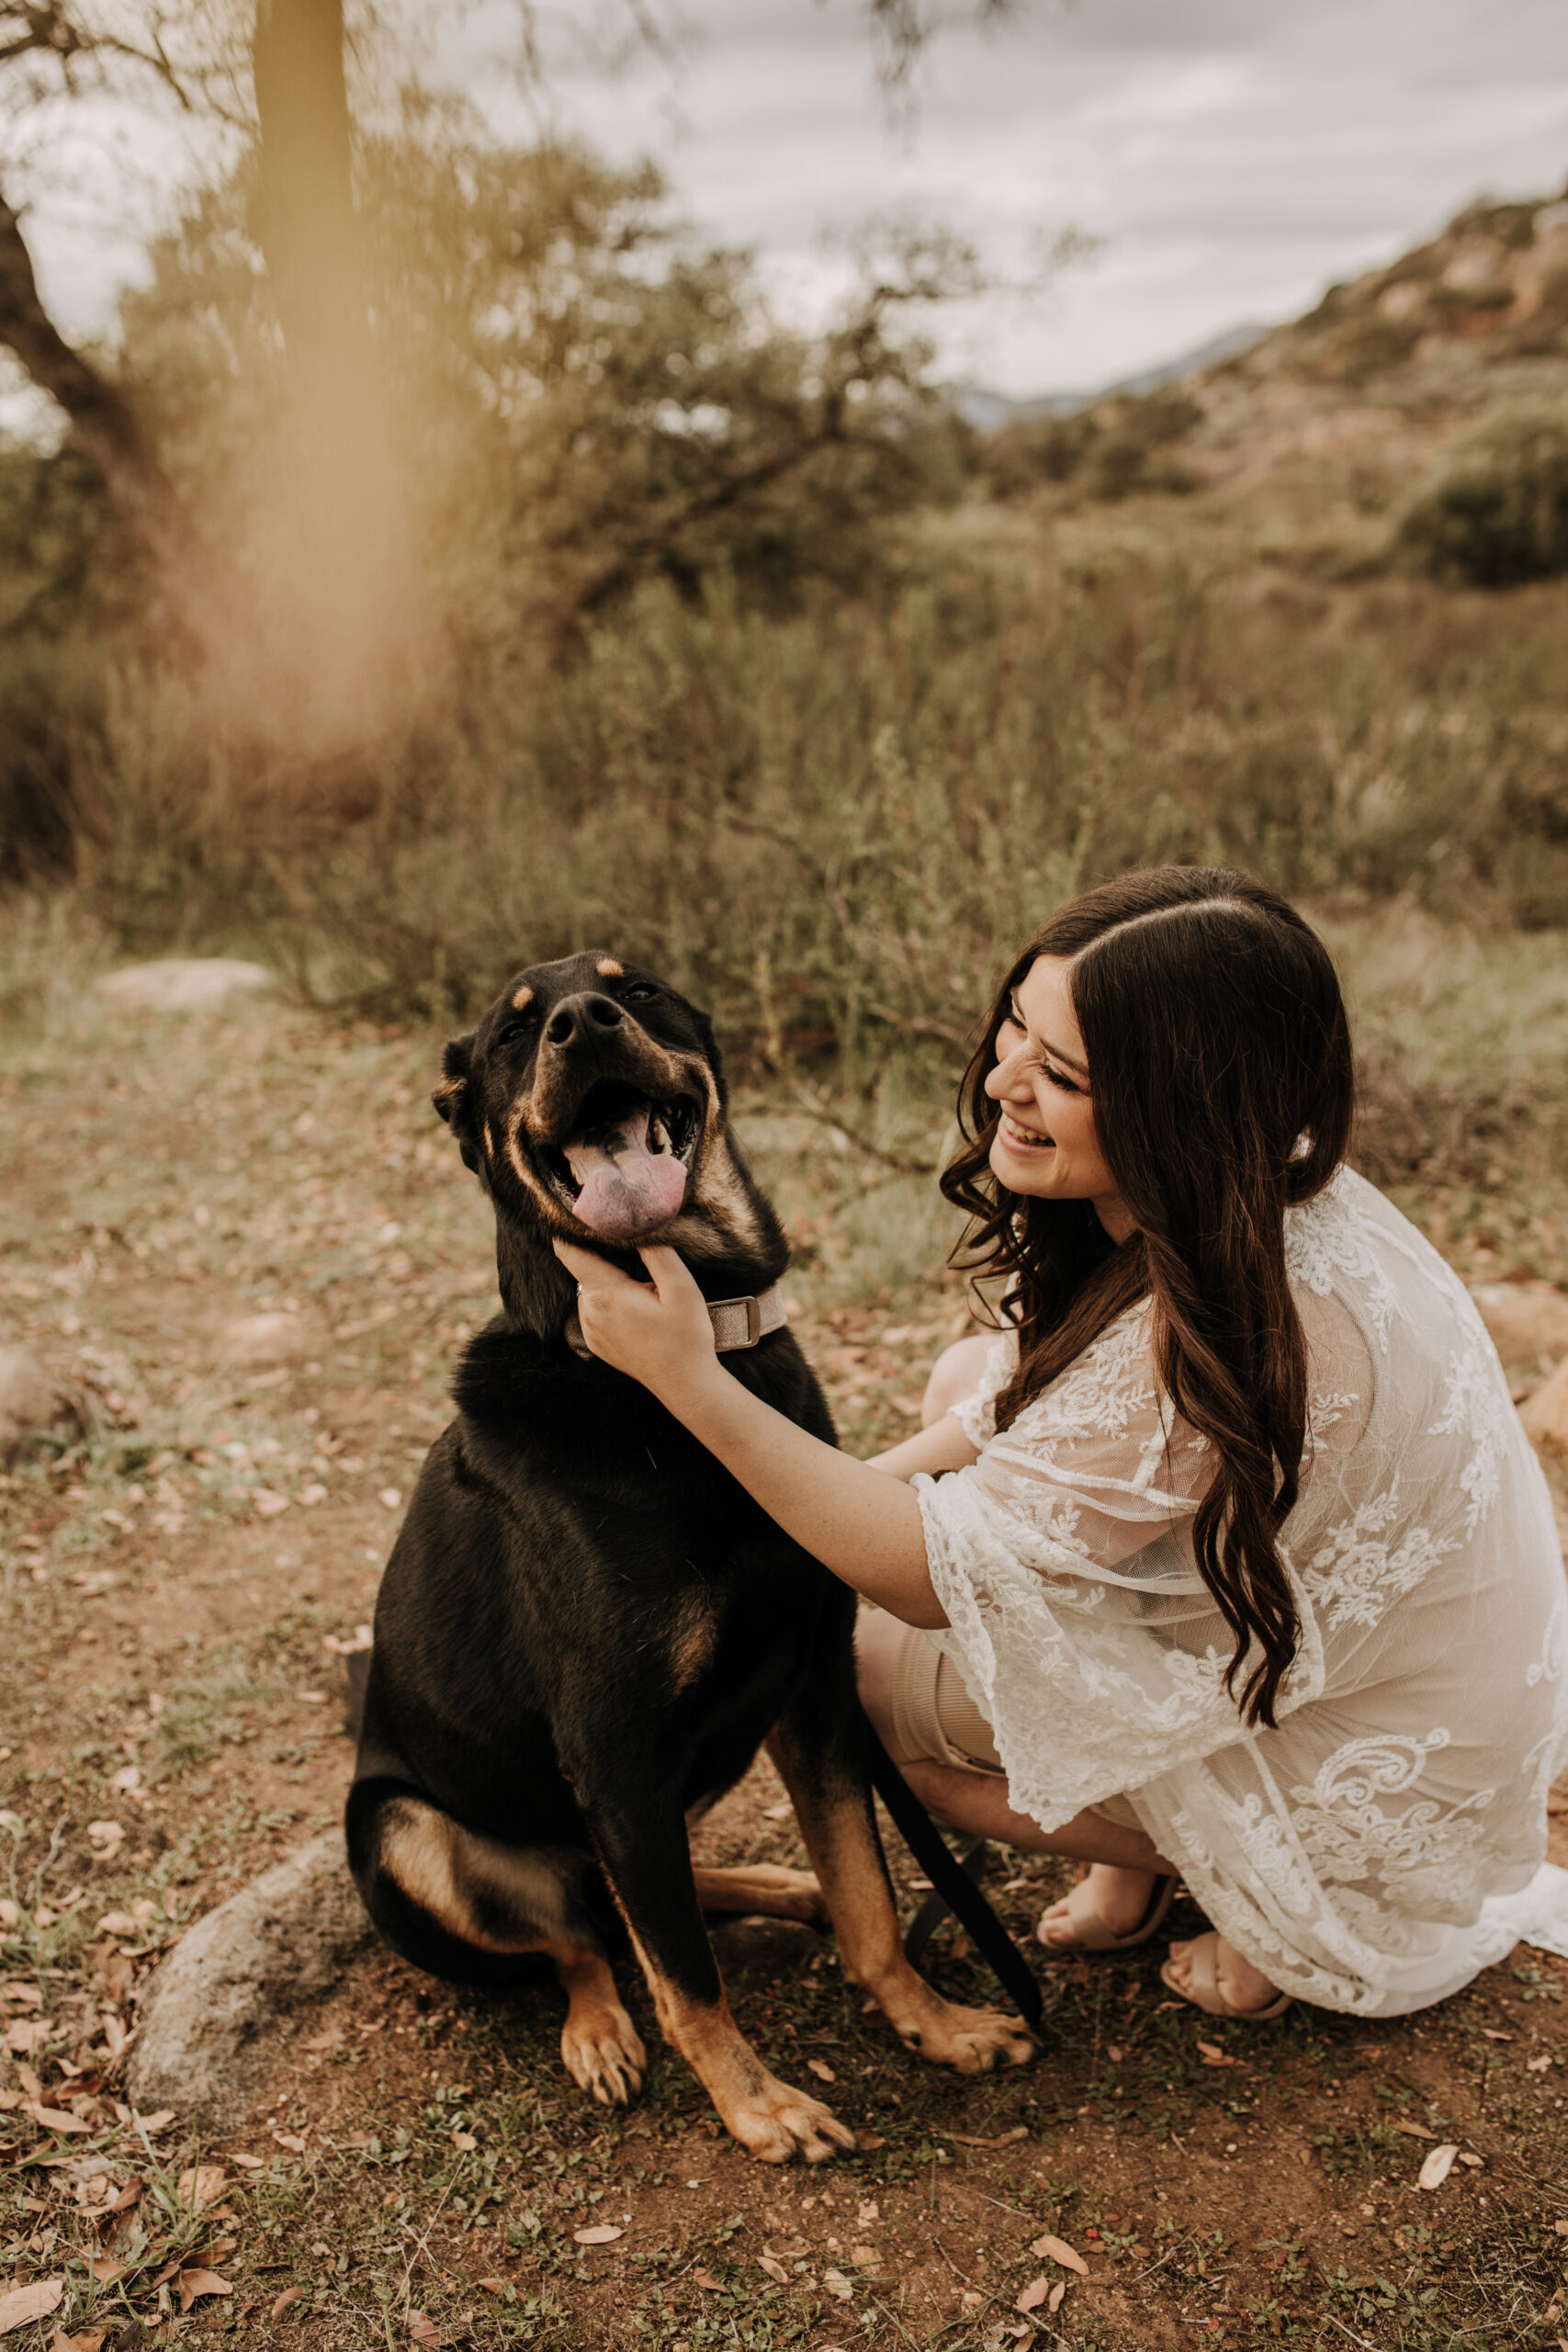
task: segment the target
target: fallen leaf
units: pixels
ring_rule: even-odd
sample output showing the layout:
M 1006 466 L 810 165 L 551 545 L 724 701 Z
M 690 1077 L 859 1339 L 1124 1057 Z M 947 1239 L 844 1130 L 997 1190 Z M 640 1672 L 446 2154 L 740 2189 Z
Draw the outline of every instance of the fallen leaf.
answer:
M 1549 2069 L 1552 2064 L 1551 2053 L 1546 2053 L 1526 2062 L 1526 2071 L 1533 2073 L 1543 2073 Z
M 182 2315 L 188 2312 L 195 2301 L 202 2298 L 220 2295 L 226 2296 L 233 2291 L 231 2284 L 215 2272 L 205 2268 L 182 2269 L 179 2279 L 179 2305 Z
M 92 2127 L 75 2115 L 44 2106 L 36 2099 L 27 2103 L 28 2110 L 41 2128 L 62 2134 L 89 2133 Z
M 1461 2152 L 1457 2161 L 1468 2167 L 1478 2168 L 1483 2165 L 1483 2158 L 1478 2154 L 1468 2152 Z
M 221 2165 L 206 2165 L 181 2172 L 177 2181 L 177 2193 L 180 2199 L 199 2209 L 214 2203 L 227 2187 L 227 2177 Z
M 30 2065 L 24 2062 L 17 2065 L 17 2075 L 28 2099 L 35 2101 L 42 2101 L 42 2086 L 37 2073 Z
M 1435 2190 L 1446 2180 L 1458 2153 L 1455 2143 L 1443 2143 L 1430 2150 L 1421 2165 L 1418 2176 L 1418 2186 L 1425 2190 Z
M 853 2282 L 837 2269 L 828 2269 L 823 2274 L 822 2283 L 830 2294 L 840 2301 L 852 2301 L 853 2291 Z
M 476 2151 L 479 2144 L 476 2135 L 470 2132 L 459 2130 L 453 2130 L 450 2134 L 451 2143 L 459 2152 L 469 2153 Z M 613 2233 L 619 2234 L 618 2231 Z
M 763 1818 L 772 1821 L 782 1821 L 790 1818 L 794 1811 L 793 1804 L 787 1801 L 763 1810 Z
M 507 2290 L 507 2282 L 498 2278 L 481 2278 L 476 2282 L 481 2290 L 496 2296 L 503 2296 Z
M 1218 2044 L 1200 2039 L 1197 2043 L 1202 2064 L 1213 2067 L 1235 2067 L 1241 2062 L 1226 2052 Z
M 408 2332 L 412 2342 L 433 2347 L 448 2346 L 457 2340 L 439 2327 L 436 2323 L 421 2312 L 411 2311 L 408 2317 Z
M 94 2278 L 99 2284 L 111 2284 L 123 2274 L 129 2266 L 107 2255 L 99 2255 L 93 2259 L 92 2269 Z
M 122 1935 L 134 1934 L 139 1931 L 139 1923 L 126 1912 L 117 1910 L 104 1915 L 97 1920 L 96 1927 L 98 1933 L 111 1935 Z
M 760 2267 L 772 2278 L 780 2283 L 787 2283 L 789 2274 L 783 2264 L 772 2256 L 764 2255 L 758 2257 Z
M 303 2299 L 303 2289 L 293 2287 L 283 2291 L 276 2300 L 271 2308 L 270 2317 L 275 2324 Z
M 1107 2045 L 1106 2053 L 1109 2062 L 1114 2065 L 1119 2065 L 1123 2062 L 1124 2052 L 1122 2047 L 1112 2043 Z
M 1049 2258 L 1060 2266 L 1084 2278 L 1089 2275 L 1087 2263 L 1074 2248 L 1057 2236 L 1047 2233 L 1032 2242 L 1029 2250 L 1037 2257 Z
M 1491 2041 L 1503 2043 L 1511 2042 L 1514 2038 L 1511 2033 L 1495 2029 L 1482 2029 L 1483 2037 Z
M 50 2352 L 100 2352 L 108 2335 L 108 2329 L 105 2327 L 86 2330 L 69 2336 L 57 2328 L 51 2343 Z
M 320 2052 L 337 2047 L 343 2041 L 344 2036 L 334 2029 L 330 2029 L 318 2036 L 306 2041 L 302 2046 L 307 2052 Z
M 155 2136 L 166 2130 L 175 2120 L 175 2110 L 162 2109 L 146 2116 L 136 2115 L 135 2120 L 149 2136 Z
M 57 2278 L 38 2281 L 0 2293 L 0 2335 L 8 2334 L 46 2316 L 58 2307 L 63 2293 L 63 2278 Z
M 1046 2276 L 1041 2275 L 1025 2286 L 1016 2299 L 1014 2308 L 1021 2312 L 1032 2312 L 1045 2303 L 1050 2290 L 1050 2281 Z
M 1392 2120 L 1391 2128 L 1418 2140 L 1428 2142 L 1435 2141 L 1435 2133 L 1410 2120 L 1400 2119 Z
M 693 2275 L 695 2285 L 704 2291 L 723 2291 L 722 2283 L 709 2271 L 705 2268 L 697 2268 Z
M 572 2234 L 574 2243 L 582 2245 L 593 2246 L 610 2244 L 621 2238 L 625 2233 L 624 2228 L 617 2225 L 600 2223 L 574 2231 Z
M 863 2152 L 874 2152 L 886 2145 L 886 2141 L 885 2135 L 868 2132 L 861 2132 L 856 2134 L 857 2147 Z
M 295 2154 L 304 2154 L 307 2143 L 304 2137 L 298 2134 L 274 2131 L 271 2136 L 277 2144 Z
M 808 2070 L 820 2080 L 832 2085 L 837 2079 L 835 2072 L 826 2061 L 814 2057 L 807 2061 Z
M 1057 2281 L 1053 2287 L 1047 2299 L 1046 2307 L 1048 2314 L 1055 2315 L 1058 2311 L 1067 2290 L 1067 2283 L 1065 2279 Z
M 265 2160 L 249 2153 L 234 2152 L 230 2161 L 246 2169 L 263 2169 Z

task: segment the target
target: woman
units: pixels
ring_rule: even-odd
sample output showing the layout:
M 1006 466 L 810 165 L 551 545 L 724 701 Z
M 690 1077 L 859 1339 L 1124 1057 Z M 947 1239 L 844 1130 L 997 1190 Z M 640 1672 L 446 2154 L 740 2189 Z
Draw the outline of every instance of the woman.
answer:
M 1295 1996 L 1370 2017 L 1416 2009 L 1459 1988 L 1512 1940 L 1482 1905 L 1527 1885 L 1544 1854 L 1546 1793 L 1568 1734 L 1563 1571 L 1548 1495 L 1484 1329 L 1453 1272 L 1391 1205 L 1343 1165 L 1354 1104 L 1350 1039 L 1334 967 L 1316 935 L 1279 896 L 1235 872 L 1168 867 L 1112 881 L 1057 913 L 1020 956 L 999 994 L 960 1099 L 965 1137 L 942 1188 L 973 1219 L 968 1263 L 1005 1282 L 1004 1324 L 973 1394 L 873 1464 L 833 1452 L 750 1396 L 721 1368 L 698 1289 L 673 1251 L 648 1249 L 649 1286 L 566 1245 L 588 1346 L 650 1387 L 796 1539 L 884 1613 L 863 1619 L 863 1696 L 914 1787 L 951 1821 L 1089 1861 L 1089 1876 L 1041 1923 L 1045 1942 L 1120 1949 L 1156 1930 L 1179 1872 L 1215 1929 L 1171 1953 L 1166 1981 L 1212 2013 L 1268 2018 Z M 939 1366 L 938 1392 L 968 1385 L 973 1357 Z

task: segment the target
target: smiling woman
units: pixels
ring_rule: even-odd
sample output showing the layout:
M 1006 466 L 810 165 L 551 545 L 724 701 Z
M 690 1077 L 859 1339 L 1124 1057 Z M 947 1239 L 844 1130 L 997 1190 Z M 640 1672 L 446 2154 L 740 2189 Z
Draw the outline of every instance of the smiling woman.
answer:
M 1001 1332 L 983 1364 L 950 1356 L 934 1379 L 927 1429 L 873 1464 L 850 1461 L 743 1392 L 715 1356 L 701 1297 L 674 1250 L 645 1250 L 650 1285 L 568 1247 L 587 1345 L 652 1388 L 796 1541 L 881 1609 L 862 1622 L 862 1699 L 915 1790 L 952 1822 L 1096 1866 L 1040 1928 L 1048 1948 L 1122 1949 L 1156 1932 L 1181 1875 L 1215 1929 L 1171 1953 L 1166 1983 L 1217 2015 L 1273 2017 L 1294 1996 L 1363 2015 L 1398 2015 L 1455 1991 L 1516 1940 L 1515 1894 L 1544 1901 L 1545 1793 L 1568 1746 L 1568 1606 L 1551 1502 L 1485 1330 L 1455 1275 L 1387 1202 L 1344 1166 L 1354 1102 L 1350 1037 L 1333 964 L 1307 923 L 1280 897 L 1239 873 L 1174 867 L 1125 876 L 1061 910 L 1021 952 L 1000 989 L 960 1098 L 965 1140 L 942 1187 L 973 1219 L 964 1263 L 1001 1283 Z

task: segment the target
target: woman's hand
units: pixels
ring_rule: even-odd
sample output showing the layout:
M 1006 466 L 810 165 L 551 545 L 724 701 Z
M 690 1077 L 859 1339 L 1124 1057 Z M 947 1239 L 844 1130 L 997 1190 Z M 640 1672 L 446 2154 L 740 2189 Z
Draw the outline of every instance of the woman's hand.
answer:
M 578 1314 L 584 1342 L 595 1357 L 637 1380 L 667 1404 L 696 1393 L 718 1368 L 713 1326 L 699 1287 L 679 1254 L 670 1247 L 650 1247 L 638 1251 L 650 1281 L 641 1284 L 595 1253 L 558 1239 L 555 1253 L 579 1283 Z

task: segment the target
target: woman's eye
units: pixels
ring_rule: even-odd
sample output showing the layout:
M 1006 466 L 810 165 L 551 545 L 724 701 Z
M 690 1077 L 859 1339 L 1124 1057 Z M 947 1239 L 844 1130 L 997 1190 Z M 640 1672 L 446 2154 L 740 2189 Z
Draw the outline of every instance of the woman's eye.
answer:
M 1060 1090 L 1076 1094 L 1082 1091 L 1080 1086 L 1062 1073 L 1052 1069 L 1047 1065 L 1042 1065 L 1042 1073 L 1047 1081 Z

